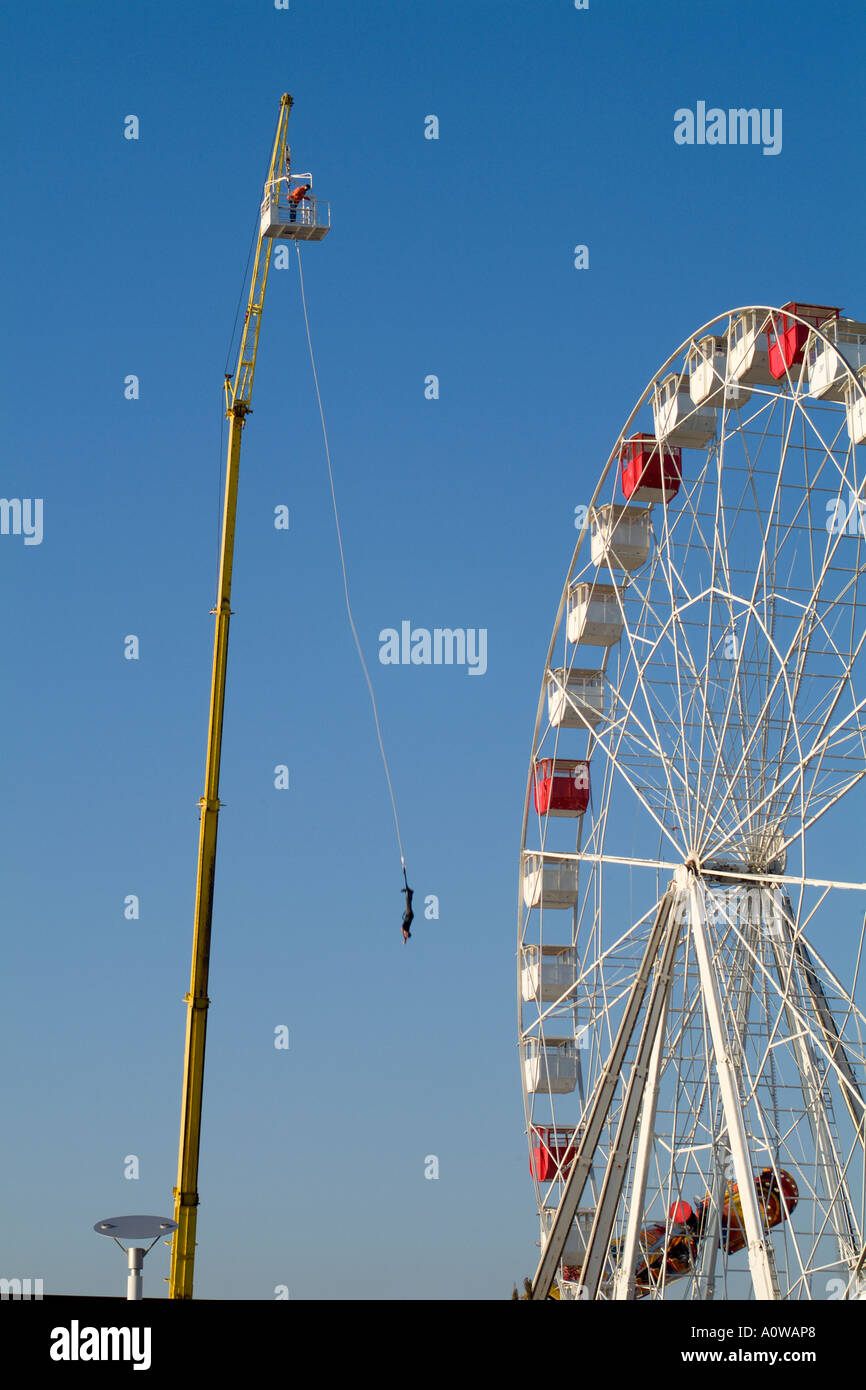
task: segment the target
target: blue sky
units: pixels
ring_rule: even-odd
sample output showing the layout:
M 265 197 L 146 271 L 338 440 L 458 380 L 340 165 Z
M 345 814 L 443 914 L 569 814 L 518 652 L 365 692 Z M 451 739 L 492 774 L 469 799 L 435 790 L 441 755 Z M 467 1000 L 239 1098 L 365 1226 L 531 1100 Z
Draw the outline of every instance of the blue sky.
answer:
M 295 269 L 271 273 L 242 460 L 212 959 L 196 1291 L 203 1298 L 328 1297 L 337 1275 L 363 1297 L 501 1297 L 535 1265 L 537 1235 L 516 1056 L 515 905 L 524 781 L 545 651 L 575 536 L 572 522 L 645 382 L 695 327 L 736 304 L 815 300 L 866 318 L 862 249 L 862 37 L 858 6 L 791 3 L 638 4 L 631 0 L 399 3 L 293 0 L 287 13 L 262 0 L 231 3 L 46 4 L 4 14 L 6 405 L 1 494 L 45 499 L 42 545 L 2 535 L 4 1019 L 4 1274 L 45 1278 L 45 1292 L 119 1292 L 123 1261 L 90 1227 L 121 1211 L 171 1214 L 213 619 L 223 370 L 282 91 L 296 98 L 289 129 L 294 159 L 332 204 L 332 235 L 303 252 L 308 301 L 338 487 L 355 615 L 376 686 L 416 897 L 437 894 L 441 913 L 400 946 L 399 861 L 367 697 L 348 627 Z M 783 150 L 675 145 L 674 111 L 698 103 L 783 109 Z M 399 624 L 487 629 L 488 670 L 380 665 L 377 634 Z M 161 1289 L 169 1253 L 159 1246 L 146 1262 L 146 1293 Z M 291 508 L 289 532 L 273 530 L 274 506 Z M 140 660 L 123 660 L 125 635 L 140 637 Z M 273 767 L 288 764 L 290 790 L 273 789 Z M 123 399 L 126 374 L 140 377 L 140 400 Z M 291 1049 L 274 1051 L 276 1025 L 289 1026 Z M 127 114 L 140 117 L 140 139 L 122 138 Z M 129 893 L 140 896 L 140 920 L 123 918 Z M 575 245 L 589 246 L 589 270 L 574 269 Z M 423 138 L 427 115 L 439 116 L 439 140 Z M 440 377 L 440 399 L 424 399 L 429 373 Z M 123 1179 L 129 1154 L 139 1156 L 140 1178 Z M 424 1179 L 429 1154 L 439 1157 L 439 1180 Z

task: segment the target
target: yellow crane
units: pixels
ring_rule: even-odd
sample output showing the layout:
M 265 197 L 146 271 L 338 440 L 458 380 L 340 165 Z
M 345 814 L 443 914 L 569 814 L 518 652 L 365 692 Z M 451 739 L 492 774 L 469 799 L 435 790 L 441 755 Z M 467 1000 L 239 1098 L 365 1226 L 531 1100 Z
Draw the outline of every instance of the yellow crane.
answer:
M 215 610 L 215 632 L 204 794 L 200 800 L 200 828 L 190 989 L 186 996 L 187 1012 L 183 1090 L 177 1184 L 174 1189 L 176 1230 L 173 1237 L 169 1284 L 169 1298 L 192 1299 L 198 1202 L 198 1182 L 209 971 L 219 801 L 219 776 L 225 696 L 233 557 L 240 453 L 243 428 L 249 413 L 262 312 L 274 240 L 322 240 L 330 228 L 330 209 L 312 195 L 312 176 L 292 174 L 287 132 L 292 97 L 282 95 L 277 128 L 265 185 L 251 286 L 235 373 L 225 379 L 226 411 L 229 429 L 218 591 Z

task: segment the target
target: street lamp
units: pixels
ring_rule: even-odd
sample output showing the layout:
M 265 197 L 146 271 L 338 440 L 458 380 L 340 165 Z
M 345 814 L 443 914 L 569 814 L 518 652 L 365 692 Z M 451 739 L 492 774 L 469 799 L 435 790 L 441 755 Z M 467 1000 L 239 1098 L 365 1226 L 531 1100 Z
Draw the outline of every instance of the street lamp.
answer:
M 94 1230 L 99 1234 L 111 1237 L 128 1256 L 127 1300 L 142 1300 L 142 1267 L 144 1258 L 162 1234 L 176 1230 L 176 1224 L 172 1219 L 141 1215 L 134 1215 L 108 1219 L 94 1224 Z M 132 1245 L 125 1247 L 120 1243 L 121 1238 L 133 1241 Z M 145 1248 L 140 1242 L 149 1240 L 150 1244 Z

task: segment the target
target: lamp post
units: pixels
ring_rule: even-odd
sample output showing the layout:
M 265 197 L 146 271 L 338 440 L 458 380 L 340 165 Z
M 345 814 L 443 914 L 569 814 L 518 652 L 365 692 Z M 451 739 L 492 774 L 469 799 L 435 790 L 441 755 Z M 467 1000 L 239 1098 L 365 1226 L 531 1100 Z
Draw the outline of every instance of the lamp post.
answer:
M 106 1219 L 94 1225 L 94 1230 L 99 1234 L 111 1237 L 128 1256 L 127 1301 L 137 1301 L 142 1299 L 142 1270 L 144 1257 L 162 1235 L 176 1230 L 176 1223 L 171 1219 L 152 1216 L 134 1215 Z M 122 1238 L 132 1242 L 127 1248 L 120 1244 Z M 146 1248 L 142 1241 L 150 1241 Z

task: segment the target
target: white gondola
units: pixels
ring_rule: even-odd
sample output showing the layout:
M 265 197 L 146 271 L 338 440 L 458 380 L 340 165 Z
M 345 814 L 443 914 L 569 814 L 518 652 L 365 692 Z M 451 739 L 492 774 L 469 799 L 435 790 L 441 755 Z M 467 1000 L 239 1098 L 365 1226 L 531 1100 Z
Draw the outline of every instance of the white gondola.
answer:
M 707 406 L 696 406 L 691 397 L 689 378 L 674 372 L 670 374 L 654 387 L 652 404 L 655 432 L 657 438 L 674 447 L 704 448 L 715 433 L 718 415 L 714 408 Z
M 548 716 L 552 727 L 595 728 L 604 716 L 604 676 L 600 670 L 559 668 L 551 671 L 547 686 Z
M 851 443 L 857 445 L 866 443 L 866 401 L 860 388 L 866 386 L 866 368 L 857 371 L 858 386 L 848 378 L 845 385 L 845 398 L 846 420 L 848 432 Z
M 311 193 L 305 194 L 294 206 L 290 201 L 289 195 L 301 186 L 300 180 L 309 181 L 302 186 L 311 187 L 311 175 L 291 175 L 291 181 L 297 188 L 293 190 L 287 177 L 280 178 L 267 185 L 261 206 L 260 236 L 275 239 L 321 241 L 330 229 L 330 204 L 316 198 Z
M 574 986 L 577 976 L 576 952 L 574 946 L 544 945 L 528 945 L 521 949 L 521 988 L 524 1001 L 551 1002 L 559 999 Z
M 527 908 L 542 908 L 565 909 L 573 907 L 578 899 L 578 869 L 577 864 L 535 852 L 526 855 L 523 873 L 523 899 Z
M 567 634 L 569 642 L 609 647 L 619 641 L 623 628 L 623 619 L 620 607 L 620 591 L 617 586 L 579 581 L 570 588 L 568 599 Z
M 591 510 L 591 557 L 594 564 L 600 567 L 607 564 L 630 572 L 637 569 L 645 563 L 649 555 L 652 541 L 651 507 L 635 507 L 624 504 L 608 503 Z
M 736 382 L 754 385 L 773 385 L 777 384 L 769 368 L 769 352 L 766 334 L 767 316 L 762 310 L 750 309 L 735 317 L 731 326 L 729 340 L 728 375 Z
M 586 1299 L 586 1287 L 578 1280 L 570 1280 L 560 1277 L 557 1281 L 560 1294 L 560 1301 L 582 1301 Z
M 577 1211 L 570 1231 L 566 1238 L 562 1256 L 562 1263 L 567 1266 L 581 1266 L 584 1259 L 595 1216 L 595 1208 L 582 1208 Z M 555 1209 L 544 1209 L 542 1218 L 543 1232 L 545 1239 L 549 1233 L 555 1214 Z
M 566 1094 L 574 1091 L 577 1082 L 578 1068 L 578 1056 L 574 1037 L 547 1037 L 542 1041 L 537 1038 L 528 1038 L 524 1044 L 524 1070 L 526 1089 L 532 1093 L 543 1091 L 547 1093 Z
M 866 365 L 866 323 L 842 318 L 834 319 L 822 326 L 822 330 L 836 346 L 830 348 L 819 338 L 813 336 L 808 353 L 809 390 L 811 395 L 825 400 L 840 401 L 845 398 L 845 386 L 848 379 L 845 367 L 845 362 L 855 371 Z
M 741 383 L 727 381 L 728 359 L 727 339 L 723 336 L 709 335 L 692 345 L 687 358 L 687 368 L 689 375 L 689 393 L 692 401 L 697 407 L 710 402 L 719 407 L 723 404 L 729 409 L 737 409 L 746 404 L 752 391 Z

